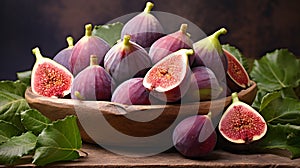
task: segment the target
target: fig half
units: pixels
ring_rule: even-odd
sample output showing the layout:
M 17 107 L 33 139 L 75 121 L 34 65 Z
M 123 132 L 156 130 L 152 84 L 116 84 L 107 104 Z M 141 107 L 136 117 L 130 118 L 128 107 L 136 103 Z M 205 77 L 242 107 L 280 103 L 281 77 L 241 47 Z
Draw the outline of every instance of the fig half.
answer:
M 219 130 L 222 136 L 229 141 L 235 143 L 243 144 L 247 144 L 260 139 L 266 134 L 267 130 L 267 125 L 264 119 L 257 111 L 247 104 L 238 100 L 238 95 L 235 91 L 233 94 L 232 92 L 232 103 L 223 114 L 219 123 Z
M 188 57 L 193 54 L 193 49 L 182 49 L 178 51 L 171 54 L 167 56 L 157 63 L 149 70 L 145 76 L 143 81 L 143 85 L 149 90 L 151 95 L 152 95 L 160 100 L 167 102 L 175 102 L 182 98 L 185 94 L 190 84 L 190 76 L 191 74 L 188 61 Z
M 232 91 L 239 91 L 242 89 L 244 89 L 250 86 L 250 79 L 248 74 L 246 70 L 236 57 L 231 54 L 230 52 L 223 48 L 223 50 L 228 62 L 227 74 L 226 79 L 227 79 L 227 83 L 229 87 Z
M 36 61 L 32 70 L 31 78 L 31 82 L 32 92 L 39 95 L 50 97 L 63 97 L 69 94 L 71 90 L 71 88 L 73 81 L 73 76 L 69 70 L 65 67 L 49 58 L 47 58 L 42 56 L 38 47 L 37 47 L 32 50 L 33 53 L 36 57 Z

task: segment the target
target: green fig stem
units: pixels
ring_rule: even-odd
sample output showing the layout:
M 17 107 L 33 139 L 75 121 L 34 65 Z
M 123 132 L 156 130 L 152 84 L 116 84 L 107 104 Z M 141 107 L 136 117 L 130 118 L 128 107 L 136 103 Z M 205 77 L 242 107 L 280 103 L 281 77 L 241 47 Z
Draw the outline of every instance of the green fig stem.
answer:
M 187 30 L 188 26 L 187 24 L 181 24 L 180 29 L 181 32 L 185 34 L 187 34 Z
M 123 40 L 124 47 L 125 46 L 129 46 L 130 44 L 130 35 L 124 35 Z
M 228 31 L 224 28 L 222 28 L 220 29 L 214 33 L 212 35 L 213 38 L 218 38 L 220 35 L 228 33 L 226 32 Z
M 237 92 L 233 92 L 235 93 L 232 93 L 231 97 L 232 95 L 232 103 L 239 102 L 239 100 Z
M 192 49 L 186 49 L 185 53 L 187 54 L 185 55 L 193 55 L 194 54 L 194 50 Z
M 83 100 L 85 99 L 80 93 L 79 91 L 75 91 L 74 94 L 78 99 Z
M 90 58 L 90 66 L 97 65 L 98 65 L 98 59 L 96 55 L 91 55 Z
M 211 119 L 212 115 L 212 112 L 210 110 L 207 115 L 207 117 Z
M 144 10 L 145 13 L 150 13 L 150 12 L 152 9 L 154 5 L 154 4 L 150 2 L 148 2 L 147 1 L 146 6 Z
M 37 61 L 38 60 L 43 58 L 43 56 L 41 54 L 40 50 L 37 46 L 36 48 L 32 49 L 32 52 L 35 56 Z
M 70 36 L 69 35 L 66 39 L 66 40 L 68 44 L 68 48 L 70 48 L 74 46 L 74 39 Z
M 92 24 L 88 24 L 86 25 L 85 26 L 85 35 L 87 36 L 91 36 L 92 34 Z

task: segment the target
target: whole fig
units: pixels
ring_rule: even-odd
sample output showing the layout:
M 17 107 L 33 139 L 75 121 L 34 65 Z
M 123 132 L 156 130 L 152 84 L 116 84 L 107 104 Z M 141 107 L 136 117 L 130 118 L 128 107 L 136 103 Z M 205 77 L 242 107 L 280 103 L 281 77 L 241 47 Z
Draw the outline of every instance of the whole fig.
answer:
M 74 41 L 72 37 L 70 36 L 69 35 L 66 39 L 68 44 L 68 47 L 61 50 L 57 53 L 53 59 L 55 61 L 67 68 L 69 70 L 70 70 L 69 65 L 69 61 L 71 54 L 73 50 L 74 45 L 73 42 Z
M 113 102 L 130 105 L 149 105 L 154 104 L 153 98 L 151 98 L 149 92 L 143 85 L 143 78 L 132 78 L 125 81 L 118 86 L 114 92 L 113 92 L 111 101 Z
M 106 72 L 104 68 L 98 65 L 98 59 L 95 55 L 91 55 L 90 58 L 90 65 L 80 72 L 78 74 L 75 78 L 72 86 L 71 93 L 71 98 L 73 99 L 86 100 L 97 100 L 110 101 L 112 93 L 111 94 L 112 82 L 113 82 L 111 76 Z
M 263 117 L 253 108 L 247 104 L 243 102 L 239 101 L 238 95 L 235 91 L 232 95 L 232 103 L 226 110 L 223 114 L 219 123 L 219 131 L 223 137 L 229 141 L 234 143 L 238 143 L 247 144 L 260 139 L 266 134 L 267 130 L 267 125 Z
M 122 29 L 121 33 L 121 37 L 124 38 L 125 35 L 129 35 L 131 36 L 131 40 L 136 43 L 145 48 L 146 48 L 150 47 L 152 43 L 164 35 L 164 31 L 162 26 L 158 19 L 153 15 L 150 12 L 154 5 L 153 3 L 149 2 L 147 2 L 144 11 L 134 17 L 127 22 Z
M 106 54 L 104 60 L 104 66 L 105 68 L 113 78 L 115 82 L 119 84 L 126 80 L 136 76 L 144 76 L 147 70 L 152 66 L 151 61 L 146 50 L 137 44 L 131 41 L 130 42 L 131 36 L 127 35 L 125 35 L 122 41 L 121 41 L 113 46 Z
M 85 24 L 85 36 L 84 36 L 75 44 L 71 55 L 69 61 L 70 70 L 73 74 L 75 76 L 81 71 L 88 66 L 89 66 L 90 61 L 90 55 L 96 55 L 98 59 L 98 64 L 100 64 L 100 66 L 103 66 L 104 57 L 107 52 L 110 48 L 109 44 L 102 39 L 97 36 L 93 36 L 92 33 L 92 26 L 91 24 L 87 24 L 86 26 Z
M 194 43 L 193 46 L 195 54 L 195 58 L 194 62 L 192 66 L 194 67 L 199 66 L 205 66 L 211 69 L 215 74 L 218 80 L 221 81 L 225 79 L 226 77 L 227 65 L 227 61 L 226 57 L 223 52 L 222 47 L 219 41 L 218 37 L 222 34 L 228 33 L 227 32 L 226 28 L 221 28 L 221 29 L 217 31 L 211 35 Z
M 186 93 L 190 85 L 190 78 L 191 74 L 189 65 L 188 64 L 188 57 L 193 54 L 193 49 L 181 49 L 167 56 L 154 65 L 146 74 L 143 81 L 143 85 L 149 90 L 151 95 L 162 101 L 167 102 L 175 102 L 181 99 Z
M 198 66 L 200 67 L 196 67 L 192 68 L 191 83 L 191 84 L 184 98 L 184 101 L 199 101 L 212 100 L 218 98 L 222 91 L 223 90 L 219 83 L 219 82 L 214 73 L 208 68 L 203 66 Z
M 182 24 L 179 30 L 175 32 L 162 37 L 156 41 L 152 44 L 149 51 L 149 55 L 153 64 L 155 64 L 168 55 L 180 49 L 192 49 L 193 47 L 193 42 L 190 37 L 190 36 L 187 32 L 188 25 L 186 24 Z M 194 55 L 190 55 L 189 58 L 189 64 L 191 65 L 194 59 Z
M 31 75 L 31 84 L 32 92 L 39 95 L 50 97 L 63 97 L 67 95 L 71 92 L 71 88 L 73 81 L 73 76 L 71 72 L 65 67 L 49 58 L 44 57 L 42 56 L 38 47 L 37 47 L 32 50 L 33 53 L 36 57 L 36 61 L 33 67 Z
M 190 158 L 199 158 L 207 155 L 213 151 L 216 145 L 217 139 L 217 135 L 215 129 L 213 125 L 210 117 L 210 113 L 207 115 L 199 115 L 191 116 L 181 121 L 175 128 L 173 132 L 173 143 L 176 149 L 184 156 Z

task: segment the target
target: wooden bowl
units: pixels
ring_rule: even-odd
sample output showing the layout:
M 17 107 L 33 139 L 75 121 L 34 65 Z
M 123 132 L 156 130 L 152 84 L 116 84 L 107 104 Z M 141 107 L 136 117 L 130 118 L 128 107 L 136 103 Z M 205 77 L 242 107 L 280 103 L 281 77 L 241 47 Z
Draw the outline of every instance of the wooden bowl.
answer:
M 27 88 L 25 95 L 25 98 L 31 107 L 38 110 L 47 117 L 52 120 L 62 119 L 68 115 L 76 115 L 78 118 L 78 123 L 81 135 L 83 141 L 91 143 L 100 143 L 104 145 L 119 146 L 123 146 L 127 147 L 134 146 L 146 146 L 158 142 L 160 143 L 167 138 L 170 138 L 165 141 L 170 141 L 171 139 L 172 130 L 175 128 L 176 124 L 186 117 L 197 114 L 207 114 L 210 110 L 213 116 L 219 117 L 227 106 L 231 103 L 231 96 L 224 98 L 211 101 L 207 101 L 174 105 L 127 105 L 104 101 L 83 101 L 68 99 L 62 99 L 45 97 L 34 94 L 31 90 L 31 88 Z M 251 104 L 254 100 L 256 95 L 257 89 L 256 83 L 252 81 L 250 87 L 238 93 L 239 99 L 244 102 Z M 141 141 L 131 140 L 131 136 L 136 139 L 141 138 L 145 138 Z M 218 120 L 215 123 L 217 126 Z

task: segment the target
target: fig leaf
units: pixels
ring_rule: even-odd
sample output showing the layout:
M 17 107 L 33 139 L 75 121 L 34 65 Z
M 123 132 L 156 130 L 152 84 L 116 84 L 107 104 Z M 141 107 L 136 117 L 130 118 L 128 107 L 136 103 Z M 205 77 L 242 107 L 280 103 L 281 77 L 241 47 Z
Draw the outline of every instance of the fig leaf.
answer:
M 58 161 L 68 161 L 76 159 L 80 157 L 80 156 L 77 150 L 81 149 L 82 144 L 80 134 L 77 125 L 76 116 L 68 116 L 61 120 L 54 121 L 54 122 L 44 129 L 37 139 L 38 146 L 33 157 L 34 158 L 33 163 L 37 165 L 42 166 L 46 165 L 46 164 Z
M 17 72 L 17 77 L 19 81 L 27 85 L 28 86 L 30 86 L 31 82 L 31 72 L 33 71 L 28 70 L 30 71 Z
M 9 92 L 15 92 L 12 90 L 15 86 L 14 83 L 10 83 L 13 85 L 9 87 L 4 87 L 8 90 L 6 91 L 0 89 L 0 120 L 2 120 L 13 123 L 16 126 L 21 130 L 24 130 L 24 126 L 22 125 L 21 120 L 20 114 L 21 112 L 30 108 L 27 102 L 23 97 Z M 16 88 L 14 89 L 18 90 L 16 85 Z
M 0 121 L 0 144 L 1 144 L 9 140 L 11 137 L 19 135 L 23 132 L 20 130 L 14 125 L 12 123 L 1 120 Z
M 118 22 L 114 23 L 102 25 L 99 25 L 95 26 L 91 34 L 99 37 L 106 41 L 111 47 L 120 39 L 121 35 L 121 31 L 123 27 L 123 23 Z
M 0 81 L 0 91 L 3 91 L 15 94 L 16 95 L 24 97 L 24 94 L 27 87 L 23 82 L 17 81 Z
M 274 153 L 276 151 L 275 149 L 287 150 L 289 153 L 289 157 L 293 159 L 293 158 L 297 158 L 300 157 L 300 143 L 299 145 L 300 139 L 300 126 L 292 125 L 288 124 L 284 125 L 280 124 L 274 125 L 268 124 L 268 131 L 264 138 L 256 144 L 259 149 L 264 150 L 272 149 Z M 271 151 L 266 151 L 269 152 L 273 152 Z M 280 152 L 283 153 L 285 152 Z
M 43 115 L 38 111 L 34 109 L 31 109 L 21 112 L 21 119 L 22 123 L 24 126 L 28 131 L 32 131 L 35 135 L 39 135 L 45 127 L 46 128 L 51 122 L 51 120 L 47 118 L 47 117 Z
M 272 53 L 268 53 L 259 60 L 255 60 L 254 63 L 253 68 L 250 74 L 253 80 L 257 82 L 258 89 L 264 90 L 268 92 L 272 92 L 278 90 L 289 87 L 297 87 L 300 82 L 300 59 L 297 59 L 295 55 L 290 52 L 286 49 L 279 49 L 281 50 L 276 50 Z
M 32 133 L 30 132 L 29 132 L 22 134 L 23 135 L 13 137 L 1 145 L 0 146 L 0 163 L 3 164 L 13 164 L 19 159 L 23 156 L 27 154 L 32 150 L 35 148 L 36 144 L 37 137 Z
M 261 107 L 260 112 L 266 121 L 267 122 L 272 124 L 276 124 L 280 123 L 281 124 L 285 124 L 300 125 L 300 102 L 299 100 L 287 97 L 288 98 L 283 98 L 279 92 L 274 92 L 266 95 L 263 99 Z

